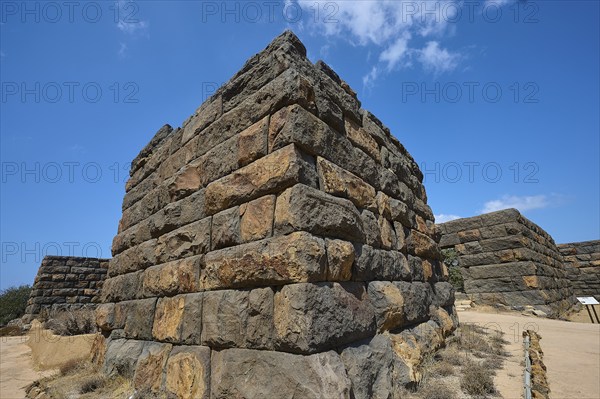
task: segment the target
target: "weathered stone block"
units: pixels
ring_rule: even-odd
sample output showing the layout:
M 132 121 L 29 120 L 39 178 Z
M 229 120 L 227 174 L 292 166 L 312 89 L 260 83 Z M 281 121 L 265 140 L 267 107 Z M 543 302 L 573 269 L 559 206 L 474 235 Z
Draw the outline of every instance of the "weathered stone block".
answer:
M 163 382 L 163 371 L 166 365 L 169 355 L 171 351 L 172 345 L 149 342 L 145 344 L 138 360 L 133 380 L 134 387 L 138 389 L 148 389 L 153 392 L 157 392 L 162 388 Z
M 159 296 L 193 292 L 198 291 L 199 287 L 199 277 L 203 256 L 202 255 L 182 259 L 145 269 L 142 279 L 143 294 L 146 296 Z
M 166 367 L 165 384 L 165 389 L 179 398 L 184 399 L 208 399 L 210 392 L 210 362 L 211 352 L 210 348 L 201 346 L 179 346 L 173 348 L 169 356 Z
M 317 169 L 319 176 L 320 188 L 327 193 L 336 196 L 342 197 L 350 200 L 359 208 L 374 209 L 375 189 L 370 185 L 357 176 L 351 173 L 321 157 L 317 157 Z
M 381 163 L 381 156 L 379 147 L 377 143 L 374 138 L 370 135 L 359 125 L 355 122 L 348 118 L 345 122 L 345 131 L 350 141 L 356 146 L 360 148 L 371 157 Z
M 328 195 L 319 190 L 300 184 L 283 192 L 277 199 L 275 211 L 275 232 L 280 235 L 299 230 L 306 231 L 319 235 L 330 236 L 359 241 L 363 239 L 362 223 L 357 209 L 350 201 Z
M 206 190 L 206 206 L 208 214 L 213 214 L 236 205 L 246 202 L 264 195 L 280 191 L 297 183 L 305 183 L 312 186 L 316 185 L 316 172 L 313 161 L 305 157 L 291 145 L 258 160 L 244 167 L 225 177 L 210 183 Z
M 268 133 L 269 117 L 265 117 L 265 118 L 254 124 L 239 134 L 237 143 L 238 151 L 237 157 L 239 166 L 244 166 L 264 156 L 268 153 Z
M 162 298 L 158 299 L 152 332 L 153 337 L 157 340 L 179 344 L 196 345 L 200 343 L 202 327 L 202 313 L 203 293 L 195 293 Z
M 249 202 L 240 206 L 240 213 L 241 217 L 240 226 L 240 233 L 242 242 L 246 242 L 258 240 L 266 238 L 272 235 L 274 216 L 275 203 L 276 197 L 273 195 L 268 195 Z
M 296 284 L 284 286 L 275 296 L 275 311 L 274 315 L 276 340 L 276 347 L 280 350 L 298 353 L 313 353 L 329 349 L 373 335 L 375 331 L 375 321 L 374 310 L 369 300 L 363 284 L 357 283 L 321 283 L 319 284 Z
M 438 260 L 440 257 L 439 247 L 438 246 L 433 239 L 413 229 L 408 236 L 406 241 L 407 243 L 407 249 L 409 253 L 420 257 Z
M 103 370 L 105 374 L 112 376 L 118 374 L 122 375 L 126 377 L 133 378 L 138 360 L 146 343 L 144 341 L 123 339 L 115 339 L 108 342 Z
M 273 292 L 271 288 L 263 288 L 249 291 L 225 290 L 208 292 L 204 293 L 203 309 L 202 344 L 215 348 L 226 348 L 231 347 L 261 349 L 272 349 L 273 313 Z
M 210 250 L 211 236 L 211 218 L 206 218 L 180 228 L 162 236 L 158 240 L 154 241 L 154 254 L 155 264 L 160 264 L 183 258 L 204 254 Z
M 201 288 L 206 289 L 254 287 L 258 286 L 281 285 L 296 282 L 324 281 L 326 277 L 326 254 L 323 240 L 303 232 L 298 232 L 285 236 L 279 236 L 234 247 L 211 252 L 205 256 L 205 268 L 202 275 Z
M 235 245 L 241 243 L 240 220 L 240 208 L 236 206 L 227 210 L 215 214 L 212 218 L 212 231 L 211 242 L 212 250 L 218 249 Z
M 357 399 L 386 398 L 400 398 L 406 384 L 412 381 L 407 377 L 409 373 L 408 367 L 396 353 L 390 335 L 378 334 L 370 340 L 349 346 L 342 351 L 341 356 L 349 377 L 352 382 L 352 389 L 353 397 Z
M 211 398 L 218 399 L 240 398 L 255 399 L 271 397 L 316 399 L 328 398 L 349 399 L 350 395 L 351 384 L 339 355 L 332 351 L 306 356 L 278 352 L 243 349 L 227 349 L 214 352 L 211 358 Z
M 352 275 L 352 268 L 355 258 L 355 253 L 354 246 L 349 242 L 341 240 L 337 240 L 325 239 L 326 247 L 328 268 L 327 271 L 327 281 L 347 281 L 351 279 Z
M 140 297 L 141 289 L 141 285 L 142 271 L 137 271 L 139 272 L 130 273 L 110 278 L 104 281 L 101 297 L 102 297 L 102 302 L 106 303 L 111 302 L 118 302 L 133 299 Z
M 152 338 L 152 333 L 153 317 L 155 310 L 156 302 L 156 298 L 150 298 L 128 302 L 124 328 L 125 334 L 127 338 L 149 340 Z
M 367 245 L 356 247 L 356 253 L 355 262 L 353 266 L 353 279 L 357 281 L 365 281 L 382 280 L 387 281 L 410 280 L 412 275 L 407 259 L 403 254 L 397 251 L 391 251 L 376 249 Z

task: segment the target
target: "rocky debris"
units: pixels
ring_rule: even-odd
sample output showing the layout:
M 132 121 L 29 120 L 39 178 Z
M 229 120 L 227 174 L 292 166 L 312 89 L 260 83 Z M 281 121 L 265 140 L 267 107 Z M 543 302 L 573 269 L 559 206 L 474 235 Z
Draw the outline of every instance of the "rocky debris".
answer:
M 568 311 L 575 303 L 572 284 L 568 277 L 568 271 L 563 262 L 563 258 L 551 236 L 542 229 L 524 217 L 515 208 L 464 219 L 459 219 L 435 226 L 441 235 L 440 248 L 454 248 L 458 255 L 458 260 L 464 283 L 465 292 L 473 303 L 513 308 L 534 307 L 531 313 L 540 316 L 558 317 Z
M 180 398 L 352 398 L 391 397 L 420 379 L 420 363 L 443 343 L 444 338 L 457 327 L 453 293 L 442 265 L 420 171 L 414 160 L 378 119 L 362 109 L 354 91 L 324 63 L 311 64 L 300 40 L 288 31 L 255 56 L 178 129 L 163 128 L 136 159 L 126 190 L 118 233 L 113 240 L 113 254 L 96 321 L 107 339 L 103 370 L 132 377 L 136 388 L 170 392 Z
M 531 389 L 532 397 L 536 399 L 548 399 L 551 392 L 547 378 L 547 370 L 543 360 L 544 354 L 540 345 L 541 335 L 531 330 L 527 330 L 522 333 L 524 337 L 528 336 L 530 340 L 529 347 L 525 355 L 529 357 L 531 367 Z
M 107 273 L 109 259 L 57 256 L 45 256 L 37 273 L 23 318 L 23 323 L 29 323 L 43 312 L 62 311 L 79 309 L 84 307 L 93 309 L 100 300 L 100 292 Z

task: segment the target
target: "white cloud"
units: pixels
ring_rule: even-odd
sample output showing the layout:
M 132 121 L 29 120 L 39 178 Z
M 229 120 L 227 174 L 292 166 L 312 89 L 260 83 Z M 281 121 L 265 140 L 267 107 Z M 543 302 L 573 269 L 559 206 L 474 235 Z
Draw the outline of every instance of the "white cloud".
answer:
M 141 33 L 146 31 L 149 25 L 148 21 L 127 22 L 123 20 L 121 20 L 117 23 L 117 27 L 123 32 L 129 34 Z
M 505 195 L 498 199 L 489 201 L 485 203 L 481 213 L 487 213 L 510 208 L 515 208 L 521 211 L 523 211 L 546 208 L 554 202 L 546 195 L 527 196 L 517 196 Z
M 486 6 L 494 5 L 500 7 L 501 7 L 511 2 L 511 0 L 486 0 L 485 2 Z
M 443 223 L 461 218 L 461 217 L 457 215 L 447 214 L 437 214 L 439 215 L 435 215 L 435 219 L 436 223 Z
M 459 55 L 455 53 L 452 53 L 445 49 L 441 48 L 437 41 L 429 41 L 423 49 L 419 50 L 418 60 L 422 63 L 425 69 L 433 71 L 436 74 L 453 70 L 458 65 Z
M 407 52 L 409 51 L 408 44 L 409 39 L 410 40 L 411 36 L 409 32 L 404 32 L 402 36 L 396 39 L 395 43 L 394 43 L 382 52 L 379 59 L 383 62 L 386 62 L 388 71 L 392 70 L 403 58 L 407 56 Z
M 379 71 L 376 65 L 371 70 L 367 75 L 363 76 L 363 86 L 367 88 L 372 88 L 373 85 L 379 74 Z
M 457 66 L 459 59 L 458 55 L 440 47 L 438 41 L 437 47 L 427 47 L 419 51 L 420 45 L 412 42 L 419 38 L 443 38 L 450 27 L 448 22 L 453 20 L 460 7 L 460 2 L 453 0 L 440 0 L 433 2 L 416 2 L 412 0 L 374 0 L 360 1 L 352 0 L 336 2 L 305 0 L 286 0 L 286 4 L 297 4 L 301 7 L 306 17 L 298 26 L 302 29 L 307 28 L 314 33 L 349 41 L 356 46 L 376 45 L 380 50 L 377 62 L 362 80 L 372 84 L 383 70 L 389 72 L 398 68 L 410 66 L 410 59 L 413 54 L 417 55 L 426 68 L 436 73 L 449 71 Z
M 122 32 L 130 35 L 141 34 L 146 34 L 149 27 L 149 22 L 144 20 L 140 20 L 137 15 L 139 11 L 138 7 L 135 4 L 128 0 L 117 0 L 116 6 L 118 9 L 118 17 L 117 28 Z

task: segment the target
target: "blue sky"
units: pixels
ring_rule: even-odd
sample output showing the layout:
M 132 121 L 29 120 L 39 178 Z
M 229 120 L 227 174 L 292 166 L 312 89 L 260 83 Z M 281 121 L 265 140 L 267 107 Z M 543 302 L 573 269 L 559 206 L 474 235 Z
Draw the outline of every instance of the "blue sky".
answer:
M 310 59 L 326 61 L 356 90 L 364 106 L 380 118 L 404 144 L 424 170 L 429 202 L 439 221 L 508 207 L 516 207 L 560 242 L 600 239 L 599 5 L 597 1 L 460 2 L 432 1 L 255 2 L 167 1 L 72 2 L 0 1 L 1 133 L 1 244 L 0 289 L 32 281 L 44 254 L 110 257 L 110 246 L 120 218 L 128 164 L 165 122 L 177 127 L 222 83 L 227 81 L 246 61 L 286 28 L 292 29 L 306 45 Z

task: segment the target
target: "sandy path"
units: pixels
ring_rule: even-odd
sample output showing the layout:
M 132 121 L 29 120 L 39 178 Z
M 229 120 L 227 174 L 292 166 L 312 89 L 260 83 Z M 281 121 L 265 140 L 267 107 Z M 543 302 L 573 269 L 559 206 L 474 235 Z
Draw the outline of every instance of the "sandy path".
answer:
M 481 326 L 499 329 L 505 333 L 505 337 L 510 343 L 507 347 L 512 356 L 507 361 L 504 370 L 499 371 L 496 382 L 502 395 L 507 399 L 520 399 L 522 392 L 522 367 L 520 363 L 523 357 L 521 332 L 526 329 L 534 329 L 542 336 L 541 345 L 543 351 L 551 393 L 551 398 L 558 399 L 574 398 L 579 399 L 600 399 L 600 325 L 569 322 L 532 317 L 515 314 L 503 314 L 485 313 L 474 311 L 459 312 L 460 323 L 476 323 Z
M 31 359 L 31 349 L 27 346 L 26 342 L 28 338 L 24 336 L 17 337 L 4 337 L 0 338 L 0 399 L 22 399 L 26 396 L 23 388 L 35 380 L 52 374 L 52 371 L 34 371 Z

